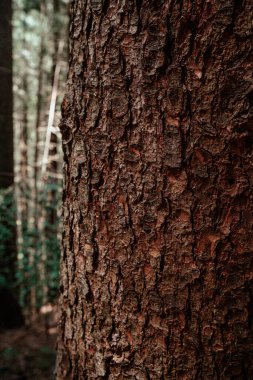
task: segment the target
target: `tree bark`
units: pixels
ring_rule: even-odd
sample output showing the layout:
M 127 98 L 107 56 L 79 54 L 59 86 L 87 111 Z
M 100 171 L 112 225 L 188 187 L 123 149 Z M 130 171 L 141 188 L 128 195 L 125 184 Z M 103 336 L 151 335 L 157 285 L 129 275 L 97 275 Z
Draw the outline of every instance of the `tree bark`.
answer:
M 253 171 L 252 160 L 253 138 L 251 38 L 252 1 L 217 1 L 153 1 L 88 1 L 74 0 L 71 5 L 70 58 L 67 93 L 62 104 L 63 119 L 61 125 L 63 139 L 65 184 L 63 211 L 64 233 L 61 265 L 60 332 L 58 346 L 57 379 L 218 379 L 253 379 L 252 301 L 253 197 Z

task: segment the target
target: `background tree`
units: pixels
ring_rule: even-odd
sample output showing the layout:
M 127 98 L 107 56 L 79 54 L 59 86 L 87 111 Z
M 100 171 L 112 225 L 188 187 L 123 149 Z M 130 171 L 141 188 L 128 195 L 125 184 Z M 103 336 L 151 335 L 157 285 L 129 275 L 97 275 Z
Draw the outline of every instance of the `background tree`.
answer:
M 13 121 L 12 117 L 13 107 L 12 80 L 12 26 L 11 22 L 12 18 L 12 1 L 2 1 L 0 7 L 0 46 L 1 50 L 0 63 L 0 81 L 2 89 L 0 103 L 0 127 L 1 135 L 0 158 L 0 189 L 9 189 L 14 184 L 14 164 L 13 135 Z M 1 252 L 1 271 L 6 270 L 8 266 L 10 267 L 8 279 L 13 283 L 15 254 L 15 235 L 13 235 L 15 222 L 13 224 L 13 218 L 5 222 L 11 225 L 9 229 L 10 234 L 7 233 L 7 225 L 3 225 L 2 229 L 6 228 L 6 239 L 1 239 L 4 243 L 3 252 Z M 6 200 L 7 195 L 5 191 L 3 196 Z M 3 218 L 4 211 L 2 210 L 1 218 Z M 11 193 L 7 196 L 11 199 Z
M 0 328 L 11 328 L 19 326 L 24 322 L 21 313 L 15 294 L 16 293 L 15 280 L 17 252 L 16 241 L 16 216 L 13 193 L 14 187 L 14 157 L 13 134 L 13 97 L 12 86 L 13 82 L 12 61 L 12 2 L 5 0 L 0 3 L 0 82 L 1 86 L 0 101 L 0 130 L 1 134 L 0 145 L 0 302 L 1 306 L 0 317 Z
M 218 1 L 144 1 L 110 2 L 77 0 L 71 2 L 70 62 L 67 93 L 62 104 L 63 117 L 61 128 L 63 137 L 65 182 L 63 251 L 61 268 L 60 335 L 58 350 L 58 379 L 249 379 L 253 377 L 252 296 L 252 192 L 252 75 L 250 21 L 252 17 L 252 1 Z
M 1 141 L 0 157 L 1 167 L 1 181 L 0 185 L 2 188 L 6 188 L 12 185 L 14 176 L 13 153 L 13 130 L 12 115 L 13 107 L 12 84 L 12 26 L 11 22 L 12 18 L 12 1 L 2 1 L 0 11 L 1 11 L 0 36 L 1 49 L 0 66 L 0 72 L 1 86 L 6 91 L 2 92 L 0 110 L 1 132 Z

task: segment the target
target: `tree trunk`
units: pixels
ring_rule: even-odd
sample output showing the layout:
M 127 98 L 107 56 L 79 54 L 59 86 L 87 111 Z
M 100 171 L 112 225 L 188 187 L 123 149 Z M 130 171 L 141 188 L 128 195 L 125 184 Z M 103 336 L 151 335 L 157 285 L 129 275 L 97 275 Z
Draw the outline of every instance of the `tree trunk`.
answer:
M 0 205 L 0 233 L 1 237 L 0 246 L 0 303 L 1 307 L 0 316 L 0 328 L 12 328 L 17 327 L 23 324 L 23 319 L 20 308 L 14 294 L 16 291 L 16 280 L 15 276 L 16 270 L 17 251 L 16 238 L 16 219 L 14 195 L 14 177 L 13 124 L 13 93 L 12 86 L 13 82 L 12 59 L 12 0 L 2 0 L 0 3 L 0 84 L 1 88 L 0 95 L 0 131 L 1 135 L 0 144 L 0 188 L 1 192 Z
M 0 58 L 0 83 L 2 91 L 1 90 L 0 111 L 0 127 L 1 135 L 0 158 L 0 188 L 6 188 L 13 185 L 14 175 L 13 139 L 13 126 L 12 121 L 13 105 L 12 82 L 12 27 L 11 23 L 12 19 L 12 2 L 9 0 L 2 0 L 0 3 L 0 47 L 1 51 Z
M 252 154 L 253 146 L 252 79 L 250 21 L 252 17 L 252 1 L 217 1 L 130 1 L 74 0 L 71 7 L 70 62 L 67 93 L 62 104 L 63 117 L 61 125 L 63 140 L 65 181 L 63 215 L 64 222 L 63 249 L 61 266 L 60 327 L 57 368 L 57 379 L 211 379 L 253 379 L 252 301 L 253 197 L 253 175 Z
M 33 235 L 32 248 L 29 256 L 29 264 L 32 269 L 32 283 L 30 291 L 30 295 L 29 316 L 33 322 L 37 315 L 37 304 L 39 304 L 38 288 L 43 289 L 43 285 L 45 281 L 45 269 L 41 259 L 40 246 L 40 235 L 42 232 L 42 219 L 41 221 L 43 211 L 40 208 L 39 197 L 40 179 L 39 181 L 40 167 L 39 158 L 40 154 L 39 150 L 40 138 L 40 132 L 39 130 L 41 126 L 43 107 L 43 71 L 44 67 L 43 67 L 45 56 L 45 39 L 43 27 L 41 27 L 38 67 L 37 92 L 36 97 L 37 101 L 36 112 L 35 133 L 34 150 L 34 165 L 32 189 L 32 199 L 31 206 Z M 46 12 L 45 2 L 42 0 L 40 7 L 40 14 L 41 24 L 43 25 L 45 10 Z

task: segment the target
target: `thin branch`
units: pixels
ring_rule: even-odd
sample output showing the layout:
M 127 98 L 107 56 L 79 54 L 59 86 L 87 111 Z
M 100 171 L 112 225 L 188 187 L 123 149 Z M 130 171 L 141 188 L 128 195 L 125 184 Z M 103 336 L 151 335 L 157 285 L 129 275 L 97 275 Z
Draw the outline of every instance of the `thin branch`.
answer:
M 48 161 L 49 152 L 51 136 L 52 132 L 55 131 L 53 125 L 55 113 L 56 104 L 58 89 L 59 78 L 61 67 L 61 62 L 60 58 L 62 54 L 64 46 L 64 42 L 61 40 L 59 43 L 57 55 L 57 59 L 55 71 L 54 76 L 54 80 L 52 92 L 50 105 L 48 122 L 47 129 L 44 152 L 42 163 L 42 178 L 44 178 L 46 173 Z

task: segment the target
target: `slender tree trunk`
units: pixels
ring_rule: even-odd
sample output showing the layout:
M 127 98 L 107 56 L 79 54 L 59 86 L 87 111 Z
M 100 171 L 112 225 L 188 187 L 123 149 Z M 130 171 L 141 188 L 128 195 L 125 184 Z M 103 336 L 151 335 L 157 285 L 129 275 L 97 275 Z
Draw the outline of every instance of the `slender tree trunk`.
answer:
M 44 175 L 45 180 L 45 184 L 48 188 L 47 195 L 47 201 L 45 225 L 45 231 L 46 249 L 44 255 L 45 266 L 47 269 L 47 283 L 50 283 L 50 276 L 52 276 L 52 271 L 55 271 L 57 266 L 52 267 L 52 263 L 57 263 L 59 266 L 59 258 L 56 254 L 56 248 L 59 247 L 58 242 L 59 225 L 58 221 L 59 219 L 57 207 L 59 204 L 59 192 L 61 187 L 61 183 L 58 178 L 59 166 L 60 148 L 59 143 L 60 143 L 58 126 L 56 126 L 56 110 L 59 87 L 59 80 L 63 48 L 63 42 L 59 41 L 57 48 L 56 61 L 53 60 L 54 78 L 52 88 L 52 92 L 49 115 L 47 135 L 45 145 L 44 158 L 45 160 L 42 174 Z M 47 294 L 50 298 L 50 293 L 48 288 Z M 56 49 L 56 44 L 53 45 Z M 55 127 L 54 131 L 51 130 Z
M 60 0 L 53 0 L 53 16 L 54 14 L 53 21 L 53 44 L 54 48 L 53 57 L 52 79 L 52 86 L 54 82 L 54 77 L 58 56 L 58 50 L 59 42 L 61 35 L 61 28 L 62 26 L 60 21 L 61 11 Z
M 0 188 L 6 188 L 13 185 L 14 173 L 13 141 L 13 125 L 12 121 L 13 105 L 12 82 L 12 24 L 11 26 L 12 18 L 12 2 L 9 0 L 2 0 L 0 3 L 0 47 L 1 51 L 0 58 L 0 82 L 1 86 L 0 117 L 1 143 L 0 150 Z
M 28 229 L 29 225 L 29 209 L 30 195 L 31 191 L 29 177 L 29 117 L 30 113 L 29 104 L 30 98 L 29 73 L 29 60 L 25 54 L 19 60 L 15 60 L 15 48 L 14 50 L 14 68 L 13 66 L 15 80 L 13 85 L 17 88 L 14 93 L 14 123 L 15 127 L 14 131 L 15 169 L 15 194 L 17 214 L 17 276 L 19 284 L 18 290 L 19 294 L 19 301 L 22 306 L 29 305 L 29 293 L 26 289 L 30 286 L 26 283 L 30 281 L 27 275 L 27 271 L 29 256 L 29 246 L 28 239 L 29 233 Z M 27 35 L 27 11 L 25 1 L 20 8 L 15 10 L 13 17 L 17 17 L 17 13 L 25 15 L 20 26 L 20 31 L 22 31 L 19 35 L 20 40 L 14 35 L 14 48 L 21 43 L 21 50 L 25 52 L 28 48 Z
M 53 78 L 52 85 L 52 95 L 49 114 L 51 111 L 53 115 L 49 115 L 50 123 L 48 126 L 49 129 L 55 126 L 55 119 L 56 107 L 59 83 L 59 79 L 60 71 L 63 49 L 63 43 L 59 39 L 60 35 L 59 30 L 59 26 L 57 22 L 57 18 L 55 16 L 55 21 L 57 28 L 55 26 L 54 37 L 54 51 L 53 55 L 52 78 Z M 58 181 L 57 179 L 58 167 L 58 160 L 57 160 L 59 144 L 58 143 L 58 138 L 56 132 L 49 131 L 50 135 L 48 149 L 46 146 L 47 152 L 48 150 L 45 165 L 46 166 L 45 171 L 48 171 L 48 173 L 45 177 L 49 183 L 57 185 Z M 47 217 L 48 223 L 50 227 L 46 232 L 46 237 L 50 240 L 52 234 L 56 234 L 54 227 L 50 232 L 51 226 L 56 225 L 57 217 L 57 209 L 53 207 L 48 211 Z M 57 201 L 57 189 L 51 189 L 48 193 L 48 201 L 51 206 L 55 205 Z M 54 13 L 57 17 L 57 11 L 59 13 L 60 9 L 58 0 L 54 0 Z M 52 119 L 52 126 L 51 124 Z
M 32 199 L 31 208 L 33 224 L 32 223 L 33 233 L 33 246 L 31 250 L 29 263 L 32 269 L 33 279 L 32 285 L 30 291 L 30 315 L 32 319 L 35 318 L 37 310 L 37 303 L 39 303 L 38 294 L 41 288 L 41 296 L 43 299 L 43 285 L 45 281 L 45 268 L 41 259 L 40 238 L 41 233 L 43 233 L 43 222 L 44 210 L 41 209 L 39 201 L 40 181 L 40 172 L 41 168 L 40 163 L 40 129 L 43 117 L 42 115 L 43 111 L 43 76 L 45 53 L 45 38 L 43 25 L 41 28 L 40 42 L 38 66 L 38 84 L 36 97 L 37 97 L 36 119 L 35 126 L 34 157 L 33 185 L 32 186 Z M 40 13 L 41 23 L 43 24 L 45 12 L 46 12 L 46 5 L 44 1 L 42 1 L 40 7 Z
M 12 2 L 5 0 L 0 2 L 0 48 L 1 52 L 0 57 L 0 85 L 2 90 L 0 96 L 0 131 L 1 135 L 0 144 L 0 189 L 7 189 L 14 185 L 14 162 L 13 139 L 13 114 L 12 71 Z M 11 236 L 4 240 L 4 256 L 0 264 L 1 272 L 5 272 L 5 276 L 9 286 L 13 286 L 15 279 L 16 249 L 16 245 L 15 212 L 13 212 L 13 220 L 8 220 L 7 225 L 3 226 Z M 6 195 L 6 202 L 8 202 L 8 210 L 11 206 L 14 211 L 14 189 L 12 188 Z
M 28 111 L 29 113 L 27 99 L 24 99 L 23 102 L 22 112 L 21 127 L 19 139 L 20 143 L 20 163 L 19 161 L 20 169 L 19 177 L 20 185 L 19 183 L 20 190 L 20 194 L 19 205 L 21 213 L 21 228 L 22 226 L 21 236 L 27 236 L 28 209 L 28 204 L 27 200 L 29 192 L 28 183 Z M 22 83 L 22 87 L 24 90 L 25 94 L 28 94 L 29 89 L 28 88 L 27 74 L 25 71 L 24 76 Z
M 67 94 L 62 104 L 63 116 L 61 127 L 63 137 L 65 182 L 63 211 L 64 227 L 61 269 L 60 326 L 57 369 L 57 379 L 211 379 L 253 379 L 252 301 L 253 197 L 252 79 L 250 22 L 252 18 L 252 1 L 163 1 L 88 1 L 74 0 L 71 7 L 71 44 Z
M 18 270 L 19 274 L 24 280 L 20 281 L 19 292 L 19 296 L 21 304 L 29 305 L 29 296 L 25 288 L 29 286 L 26 283 L 28 279 L 26 273 L 28 265 L 29 255 L 28 233 L 29 219 L 29 202 L 30 192 L 28 168 L 29 167 L 28 156 L 28 117 L 29 113 L 28 100 L 29 89 L 28 82 L 27 74 L 26 70 L 23 74 L 22 82 L 22 87 L 24 90 L 25 96 L 22 100 L 22 105 L 19 110 L 21 114 L 19 119 L 16 123 L 19 121 L 19 129 L 17 138 L 18 142 L 16 148 L 19 152 L 19 156 L 16 177 L 16 192 L 17 214 L 17 237 L 18 251 L 22 254 L 18 261 Z M 25 38 L 23 41 L 23 45 L 25 48 Z M 23 63 L 27 64 L 26 59 Z M 24 28 L 24 34 L 25 32 L 25 26 Z
M 0 291 L 0 328 L 12 328 L 17 327 L 23 324 L 23 319 L 20 308 L 17 301 L 14 296 L 16 289 L 16 280 L 15 276 L 16 270 L 17 251 L 16 238 L 16 218 L 14 194 L 14 177 L 13 122 L 13 93 L 12 86 L 13 82 L 12 59 L 12 0 L 2 0 L 0 4 L 0 85 L 1 89 L 0 94 L 0 131 L 1 135 L 0 144 L 0 178 L 1 200 L 0 222 L 1 224 L 1 236 L 0 259 L 0 274 L 1 278 Z

